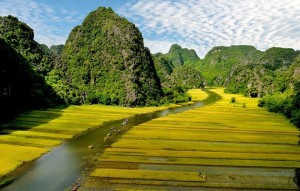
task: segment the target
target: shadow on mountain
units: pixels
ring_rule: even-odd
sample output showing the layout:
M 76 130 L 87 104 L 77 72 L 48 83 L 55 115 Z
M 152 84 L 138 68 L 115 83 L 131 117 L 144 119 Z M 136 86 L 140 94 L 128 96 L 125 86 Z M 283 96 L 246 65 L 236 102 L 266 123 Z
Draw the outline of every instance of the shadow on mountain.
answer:
M 18 114 L 28 111 L 36 109 L 43 109 L 56 106 L 57 105 L 63 104 L 63 101 L 59 98 L 51 87 L 47 85 L 43 76 L 37 73 L 21 54 L 17 53 L 13 48 L 2 39 L 0 39 L 0 60 L 1 58 L 0 67 L 0 124 L 11 120 L 15 118 Z M 50 120 L 61 115 L 58 113 L 48 118 L 44 118 Z M 0 126 L 0 130 L 4 128 L 4 125 Z M 42 123 L 46 123 L 47 121 L 41 120 Z

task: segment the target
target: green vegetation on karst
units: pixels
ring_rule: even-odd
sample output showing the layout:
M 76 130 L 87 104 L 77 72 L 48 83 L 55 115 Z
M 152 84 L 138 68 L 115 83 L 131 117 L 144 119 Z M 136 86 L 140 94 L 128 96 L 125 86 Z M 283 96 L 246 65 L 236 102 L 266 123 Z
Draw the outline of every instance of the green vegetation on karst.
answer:
M 151 105 L 159 101 L 162 95 L 160 83 L 156 73 L 151 55 L 148 49 L 143 46 L 143 38 L 136 26 L 113 12 L 113 10 L 105 8 L 99 8 L 88 15 L 80 26 L 75 27 L 71 32 L 62 52 L 61 59 L 62 65 L 51 74 L 57 74 L 59 82 L 55 81 L 55 75 L 50 76 L 51 82 L 60 96 L 69 104 L 96 103 L 131 106 L 144 105 Z M 62 82 L 62 86 L 56 86 L 54 85 Z
M 50 51 L 56 55 L 61 55 L 62 53 L 62 52 L 64 45 L 60 44 L 62 45 L 53 45 L 50 47 Z

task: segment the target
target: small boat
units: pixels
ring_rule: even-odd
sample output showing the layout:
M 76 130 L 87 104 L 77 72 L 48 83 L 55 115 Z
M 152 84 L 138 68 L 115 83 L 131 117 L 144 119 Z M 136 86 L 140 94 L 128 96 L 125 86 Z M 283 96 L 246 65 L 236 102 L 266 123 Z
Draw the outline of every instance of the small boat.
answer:
M 128 123 L 128 119 L 126 119 L 122 124 L 122 126 L 126 125 Z
M 233 175 L 231 173 L 228 177 L 234 180 L 235 179 L 237 178 Z
M 94 148 L 94 145 L 89 145 L 88 148 L 90 149 Z
M 76 183 L 75 184 L 72 189 L 71 191 L 77 191 L 78 190 L 80 186 Z

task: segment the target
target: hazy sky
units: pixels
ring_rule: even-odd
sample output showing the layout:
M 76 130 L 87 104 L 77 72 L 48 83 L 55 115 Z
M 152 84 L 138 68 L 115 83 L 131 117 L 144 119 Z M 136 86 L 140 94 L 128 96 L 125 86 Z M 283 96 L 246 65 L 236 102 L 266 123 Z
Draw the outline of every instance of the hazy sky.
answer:
M 149 47 L 152 53 L 161 52 L 166 53 L 172 44 L 176 43 L 185 48 L 194 48 L 201 58 L 214 46 L 224 46 L 244 44 L 252 45 L 261 50 L 276 46 L 293 48 L 299 51 L 300 47 L 300 0 L 185 0 L 0 0 L 0 16 L 14 15 L 34 29 L 35 35 L 35 40 L 48 46 L 60 44 L 64 44 L 70 32 L 76 25 L 80 25 L 89 12 L 96 9 L 100 6 L 111 7 L 118 14 L 126 18 L 137 26 L 143 34 L 145 46 Z

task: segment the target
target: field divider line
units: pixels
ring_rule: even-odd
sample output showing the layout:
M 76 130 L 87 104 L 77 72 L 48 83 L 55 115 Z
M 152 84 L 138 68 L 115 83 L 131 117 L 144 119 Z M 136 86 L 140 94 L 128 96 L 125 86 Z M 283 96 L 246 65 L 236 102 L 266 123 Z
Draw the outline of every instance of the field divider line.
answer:
M 206 180 L 205 179 L 198 176 L 198 172 L 194 172 L 174 171 L 165 171 L 147 170 L 143 170 L 121 169 L 117 169 L 97 168 L 96 170 L 92 172 L 91 176 L 105 178 L 123 178 L 149 180 L 158 180 L 175 181 L 196 182 L 203 182 Z
M 261 154 L 259 153 L 266 154 L 294 154 L 298 155 L 300 153 L 298 152 L 270 152 L 266 151 L 262 152 L 248 150 L 246 151 L 242 151 L 226 150 L 228 151 L 223 151 L 221 152 L 234 153 L 244 153 Z M 148 150 L 160 150 L 177 151 L 183 151 L 202 152 L 220 152 L 220 150 L 215 151 L 217 150 L 205 149 L 189 149 L 191 150 L 185 149 L 183 150 L 177 149 L 163 148 L 155 149 L 152 148 Z M 123 147 L 119 146 L 117 147 L 113 147 L 113 148 L 130 149 L 146 149 L 144 148 L 140 148 L 134 147 L 136 148 L 130 147 Z
M 189 188 L 193 188 L 197 187 L 201 188 L 218 189 L 222 190 L 223 189 L 235 190 L 237 189 L 242 190 L 246 190 L 253 189 L 261 191 L 269 191 L 274 190 L 279 191 L 277 190 L 284 191 L 295 191 L 296 188 L 283 188 L 279 186 L 273 185 L 260 185 L 246 184 L 238 185 L 234 183 L 221 184 L 217 183 L 212 183 L 204 182 L 206 183 L 189 182 L 189 184 L 185 184 L 188 182 L 174 182 L 143 180 L 137 180 L 135 181 L 131 179 L 101 179 L 103 180 L 109 182 L 113 184 L 126 185 L 134 185 L 155 186 L 168 186 L 169 188 L 168 190 L 172 189 L 177 190 L 175 189 L 189 190 Z M 114 189 L 117 191 L 145 191 L 143 190 L 121 189 L 120 189 Z M 96 178 L 95 179 L 98 180 L 100 181 L 100 179 Z M 161 191 L 166 191 L 164 190 L 158 190 Z M 155 190 L 150 190 L 153 191 Z
M 165 125 L 161 124 L 153 124 L 145 123 L 138 126 L 134 126 L 137 128 L 139 127 L 141 128 L 146 127 L 150 127 L 154 129 L 162 129 L 160 128 L 167 129 L 171 129 L 175 130 L 180 129 L 192 130 L 196 130 L 203 131 L 203 130 L 207 131 L 229 131 L 244 132 L 263 133 L 261 134 L 269 133 L 281 135 L 298 135 L 300 134 L 298 130 L 293 131 L 289 131 L 283 130 L 285 131 L 266 130 L 258 130 L 254 128 L 252 129 L 248 128 L 247 130 L 245 127 L 245 129 L 233 127 L 219 128 L 218 127 L 212 128 L 201 127 L 201 124 L 199 125 L 200 127 L 195 127 L 188 124 L 186 126 L 178 125 L 180 127 L 176 127 L 176 124 L 173 124 L 173 126 L 168 124 Z M 220 124 L 220 126 L 225 126 L 222 124 Z M 217 123 L 216 126 L 218 125 Z
M 168 160 L 169 159 L 200 159 L 223 159 L 234 160 L 238 160 L 263 161 L 283 161 L 290 162 L 288 161 L 299 162 L 300 164 L 300 158 L 294 159 L 286 160 L 288 159 L 276 159 L 258 158 L 252 158 L 246 157 L 248 158 L 236 157 L 215 157 L 207 157 L 203 156 L 193 157 L 186 157 L 176 156 L 154 155 L 154 156 L 138 154 L 131 154 L 125 155 L 127 154 L 111 153 L 106 153 L 105 156 L 118 156 L 122 157 L 126 156 L 139 157 L 156 158 L 163 158 Z M 300 157 L 300 155 L 298 156 Z
M 247 131 L 240 130 L 237 130 L 233 128 L 227 127 L 229 128 L 221 128 L 223 129 L 217 128 L 199 128 L 187 126 L 185 127 L 169 127 L 165 126 L 159 127 L 159 126 L 151 128 L 146 127 L 146 128 L 143 126 L 135 126 L 134 128 L 135 131 L 146 132 L 155 132 L 160 133 L 160 131 L 177 131 L 188 132 L 197 133 L 206 132 L 204 133 L 210 132 L 214 132 L 233 133 L 238 133 L 243 134 Z M 294 136 L 298 136 L 300 133 L 296 132 L 278 132 L 280 131 L 268 133 L 268 135 L 266 135 L 266 132 L 251 130 L 250 130 L 246 132 L 248 133 L 246 134 L 252 134 L 256 135 L 258 134 L 262 134 L 266 136 L 271 135 L 279 135 Z
M 211 140 L 199 140 L 181 139 L 177 139 L 167 138 L 169 139 L 163 138 L 143 138 L 131 136 L 129 137 L 122 137 L 123 140 L 132 140 L 130 139 L 138 140 L 142 140 L 149 141 L 153 140 L 166 141 L 176 141 L 193 142 L 197 142 L 214 143 L 225 143 L 242 144 L 265 145 L 279 145 L 294 146 L 298 146 L 298 144 L 296 142 L 295 144 L 289 143 L 273 143 L 261 142 L 263 143 L 257 142 L 251 142 L 233 141 L 223 141 L 217 140 L 219 141 Z M 300 154 L 300 150 L 299 148 L 299 152 Z
M 7 141 L 0 140 L 0 144 L 5 144 L 12 145 L 23 146 L 27 147 L 26 146 L 32 147 L 43 148 L 50 149 L 54 147 L 54 146 L 58 146 L 60 144 L 56 145 L 46 145 L 42 144 L 30 143 L 19 142 Z
M 197 165 L 204 166 L 211 166 L 228 167 L 232 167 L 263 168 L 271 168 L 282 169 L 291 168 L 296 169 L 294 168 L 299 168 L 300 164 L 300 162 L 290 161 L 282 161 L 282 164 L 279 163 L 279 161 L 264 161 L 240 160 L 239 159 L 233 160 L 226 160 L 221 162 L 223 163 L 220 163 L 220 159 L 206 159 L 198 160 L 196 163 L 195 161 L 191 162 L 187 162 L 187 160 L 181 161 L 175 161 L 173 160 L 169 161 L 151 160 L 133 160 L 129 161 L 128 158 L 125 162 L 125 160 L 117 159 L 103 159 L 103 158 L 97 161 L 102 162 L 119 162 L 123 163 L 124 162 L 134 164 L 141 164 L 162 165 L 178 165 L 193 166 Z

